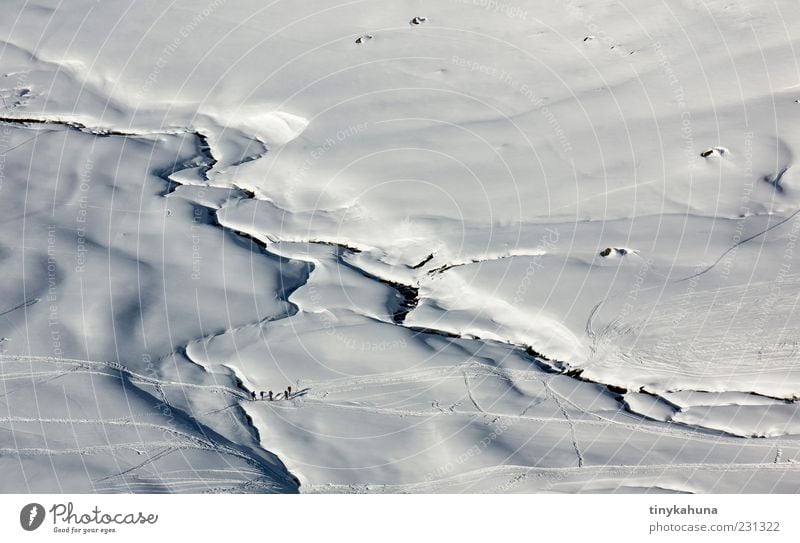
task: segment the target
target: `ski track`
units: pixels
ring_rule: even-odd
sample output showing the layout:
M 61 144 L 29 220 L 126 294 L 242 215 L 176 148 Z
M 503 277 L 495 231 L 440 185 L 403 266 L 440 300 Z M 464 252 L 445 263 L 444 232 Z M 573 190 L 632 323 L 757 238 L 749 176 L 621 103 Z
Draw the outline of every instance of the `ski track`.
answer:
M 783 218 L 776 223 L 757 233 L 734 244 L 726 250 L 710 265 L 704 269 L 696 273 L 681 279 L 676 280 L 676 282 L 684 282 L 695 278 L 708 272 L 718 265 L 724 258 L 728 254 L 736 249 L 740 246 L 745 244 L 752 240 L 764 235 L 770 231 L 785 224 L 800 213 L 800 208 L 798 210 Z
M 584 463 L 584 458 L 578 444 L 575 424 L 564 406 L 559 396 L 553 392 L 549 385 L 545 384 L 546 395 L 550 395 L 552 397 L 563 416 L 569 427 L 572 446 L 576 454 L 578 467 L 582 467 Z
M 479 413 L 492 417 L 541 423 L 568 424 L 573 433 L 577 426 L 617 427 L 633 433 L 639 432 L 660 437 L 668 437 L 718 445 L 724 444 L 763 448 L 773 448 L 777 445 L 800 448 L 800 441 L 776 438 L 760 439 L 748 439 L 717 431 L 694 427 L 680 423 L 655 421 L 636 414 L 621 410 L 613 418 L 585 410 L 548 386 L 548 393 L 561 412 L 564 418 L 537 417 L 497 412 L 479 409 Z M 475 411 L 451 410 L 412 410 L 361 404 L 352 402 L 333 401 L 325 399 L 332 393 L 361 391 L 367 386 L 391 385 L 404 382 L 416 383 L 450 377 L 473 370 L 473 376 L 497 375 L 493 368 L 474 363 L 472 369 L 461 366 L 443 367 L 425 371 L 414 370 L 405 375 L 401 373 L 378 374 L 366 377 L 340 378 L 329 381 L 305 381 L 312 391 L 302 399 L 302 403 L 342 409 L 359 410 L 380 414 L 399 416 L 426 417 L 448 415 L 475 416 Z M 535 371 L 505 370 L 511 374 L 518 374 L 528 380 L 541 381 L 540 375 L 535 375 Z M 275 402 L 275 409 L 295 409 L 296 407 Z M 570 415 L 567 406 L 574 411 L 574 415 Z
M 737 444 L 752 447 L 799 447 L 800 442 L 775 438 L 765 439 L 747 439 L 695 429 L 690 426 L 644 420 L 635 415 L 622 412 L 618 414 L 623 420 L 585 411 L 565 397 L 554 391 L 548 385 L 548 392 L 557 404 L 564 418 L 535 417 L 488 411 L 483 409 L 477 411 L 487 416 L 545 424 L 568 424 L 579 465 L 583 466 L 584 461 L 576 440 L 576 425 L 607 427 L 612 426 L 635 432 L 645 433 L 656 436 L 690 440 L 713 444 Z M 327 401 L 323 398 L 331 393 L 350 392 L 360 390 L 366 386 L 394 384 L 406 382 L 413 383 L 461 374 L 467 376 L 501 375 L 505 379 L 517 379 L 541 381 L 543 376 L 535 370 L 503 370 L 476 362 L 466 366 L 454 366 L 348 378 L 339 378 L 328 381 L 306 381 L 307 386 L 313 391 L 325 391 L 310 394 L 301 400 L 303 404 L 313 405 L 318 404 L 335 408 L 366 411 L 394 416 L 425 417 L 447 415 L 475 416 L 475 412 L 454 410 L 447 412 L 409 410 Z M 15 361 L 43 361 L 62 364 L 69 363 L 84 367 L 88 366 L 112 369 L 114 373 L 94 372 L 111 377 L 121 371 L 131 377 L 133 382 L 158 387 L 168 386 L 193 388 L 219 391 L 249 402 L 246 393 L 220 385 L 198 385 L 190 383 L 154 379 L 132 372 L 116 363 L 83 360 L 36 357 L 8 356 L 0 356 L 0 363 L 5 364 Z M 130 425 L 173 432 L 172 428 L 145 422 L 132 422 L 128 418 L 92 420 L 19 418 L 0 418 L 0 422 L 28 422 L 32 423 Z M 565 404 L 576 412 L 589 418 L 577 418 L 569 415 Z M 199 444 L 203 449 L 217 450 L 213 444 L 207 442 Z M 277 407 L 283 409 L 297 409 L 276 402 Z M 183 435 L 191 441 L 193 436 Z
M 573 467 L 492 466 L 478 469 L 465 473 L 424 482 L 392 485 L 372 484 L 334 484 L 330 483 L 309 485 L 304 492 L 312 493 L 427 493 L 440 491 L 449 492 L 452 487 L 468 485 L 473 486 L 492 477 L 507 477 L 506 482 L 484 492 L 495 493 L 509 490 L 534 474 L 542 479 L 542 484 L 536 486 L 549 490 L 555 489 L 559 483 L 569 482 L 568 477 L 586 477 L 588 482 L 600 477 L 613 477 L 622 480 L 645 476 L 660 477 L 673 472 L 690 471 L 688 472 L 749 473 L 757 470 L 798 472 L 800 464 L 787 463 L 778 465 L 771 462 L 734 464 L 726 463 L 685 463 L 638 465 L 612 465 Z
M 637 307 L 628 317 L 629 322 L 647 322 L 642 329 L 634 329 L 632 325 L 621 322 L 613 323 L 600 332 L 594 348 L 599 349 L 606 345 L 612 346 L 601 362 L 593 363 L 586 368 L 611 368 L 637 366 L 646 363 L 648 368 L 660 375 L 699 380 L 715 377 L 714 360 L 725 360 L 730 373 L 741 383 L 739 392 L 754 392 L 768 397 L 765 391 L 748 386 L 747 377 L 765 376 L 765 367 L 771 376 L 787 375 L 798 370 L 794 361 L 800 351 L 800 344 L 782 327 L 764 326 L 772 314 L 793 314 L 795 302 L 792 296 L 774 296 L 774 284 L 767 282 L 754 282 L 744 286 L 721 287 L 712 291 L 698 291 L 673 297 L 654 306 Z M 781 288 L 794 291 L 800 288 L 800 274 L 786 275 L 781 282 Z M 770 396 L 783 400 L 794 401 L 795 397 L 788 393 L 783 396 Z M 749 319 L 736 318 L 743 311 L 748 311 Z M 636 341 L 629 349 L 625 342 L 634 336 Z M 675 314 L 684 316 L 677 323 L 674 318 Z M 770 301 L 769 305 L 762 304 L 765 299 Z M 690 341 L 678 341 L 690 337 Z M 613 383 L 623 387 L 625 383 Z M 735 390 L 729 385 L 727 390 Z
M 47 456 L 113 454 L 117 451 L 126 450 L 139 454 L 148 454 L 148 458 L 141 463 L 104 478 L 99 481 L 123 478 L 127 482 L 128 475 L 163 458 L 166 454 L 182 450 L 200 450 L 237 458 L 247 465 L 269 471 L 272 467 L 237 448 L 227 446 L 208 439 L 187 433 L 171 426 L 133 419 L 160 417 L 159 412 L 145 413 L 131 413 L 123 417 L 95 419 L 45 417 L 0 417 L 0 422 L 18 426 L 28 424 L 37 426 L 56 425 L 93 425 L 104 428 L 113 427 L 151 430 L 160 435 L 169 435 L 172 439 L 167 441 L 158 439 L 141 439 L 131 442 L 58 448 L 38 447 L 0 448 L 0 455 L 21 457 L 30 456 Z M 152 378 L 131 371 L 119 363 L 46 357 L 6 355 L 0 355 L 0 365 L 6 366 L 24 363 L 40 365 L 49 363 L 58 366 L 73 365 L 69 371 L 35 372 L 38 376 L 75 374 L 97 375 L 121 380 L 124 373 L 132 384 L 152 387 L 156 396 L 167 402 L 165 387 L 185 388 L 227 394 L 239 399 L 245 399 L 245 393 L 222 385 L 204 385 Z M 210 481 L 195 481 L 198 491 L 208 487 L 208 482 L 220 483 L 215 478 Z M 170 488 L 163 480 L 149 485 L 161 489 Z M 279 486 L 262 483 L 264 490 L 277 490 Z M 246 479 L 256 471 L 241 472 Z M 14 373 L 13 380 L 23 378 L 24 374 Z M 265 471 L 259 471 L 259 476 L 263 478 Z M 230 491 L 220 487 L 216 491 Z M 239 469 L 229 471 L 239 473 Z
M 552 389 L 548 381 L 565 372 L 543 376 L 541 370 L 511 370 L 472 362 L 466 367 L 447 367 L 320 381 L 304 381 L 312 393 L 300 400 L 301 405 L 321 405 L 342 409 L 358 409 L 394 416 L 429 416 L 476 415 L 471 412 L 440 408 L 435 412 L 381 407 L 326 401 L 324 397 L 333 392 L 346 392 L 362 389 L 367 386 L 430 380 L 461 373 L 469 400 L 481 415 L 548 424 L 567 424 L 578 465 L 573 468 L 552 468 L 497 466 L 428 483 L 386 486 L 374 485 L 310 485 L 305 491 L 312 492 L 390 489 L 397 492 L 418 492 L 434 489 L 446 483 L 474 480 L 497 474 L 508 475 L 511 483 L 518 483 L 533 473 L 548 475 L 574 473 L 578 470 L 611 476 L 661 472 L 678 469 L 716 470 L 797 469 L 800 465 L 778 462 L 782 453 L 781 447 L 798 447 L 798 441 L 776 439 L 748 440 L 677 424 L 646 421 L 621 411 L 619 420 L 587 411 Z M 717 444 L 723 443 L 745 445 L 749 447 L 779 447 L 774 463 L 754 464 L 681 464 L 622 466 L 587 466 L 577 439 L 576 425 L 613 426 L 630 431 Z M 175 479 L 172 483 L 160 476 L 150 481 L 141 478 L 128 481 L 128 476 L 181 448 L 196 448 L 234 456 L 251 465 L 263 467 L 263 463 L 236 449 L 224 446 L 157 424 L 121 419 L 72 419 L 5 417 L 0 422 L 48 424 L 95 424 L 109 426 L 130 426 L 164 431 L 181 438 L 180 442 L 149 441 L 144 444 L 145 449 L 158 451 L 137 465 L 96 481 L 103 484 L 122 477 L 134 488 L 155 489 L 169 484 L 202 487 L 196 480 Z M 474 398 L 469 376 L 496 376 L 513 383 L 517 380 L 537 380 L 544 384 L 546 398 L 552 398 L 564 419 L 525 416 L 530 404 L 519 416 L 487 411 Z M 134 384 L 152 386 L 165 405 L 169 405 L 164 387 L 220 392 L 240 401 L 249 399 L 245 392 L 223 385 L 206 385 L 158 379 L 133 372 L 119 363 L 45 357 L 0 355 L 0 365 L 21 361 L 42 361 L 59 365 L 70 364 L 75 366 L 66 371 L 5 374 L 3 381 L 34 378 L 55 379 L 71 373 L 121 378 L 124 373 Z M 142 132 L 91 128 L 81 122 L 43 117 L 27 118 L 1 117 L 0 122 L 29 126 L 33 124 L 60 125 L 99 136 L 148 137 L 164 134 L 192 133 L 206 144 L 205 178 L 217 163 L 204 135 L 193 129 Z M 124 443 L 60 449 L 38 448 L 0 449 L 0 454 L 24 455 L 94 454 L 122 449 L 139 450 L 143 443 Z M 706 269 L 680 281 L 685 281 L 709 271 L 737 246 L 752 240 L 785 223 L 800 212 L 796 213 L 731 247 Z M 263 477 L 239 482 L 233 489 L 221 487 L 208 490 L 214 492 L 274 488 Z M 258 233 L 242 232 L 221 224 L 217 218 L 218 227 L 267 247 L 258 237 Z M 338 255 L 339 260 L 370 279 L 394 285 L 391 281 L 373 275 L 344 260 Z M 586 326 L 586 334 L 595 340 L 599 334 L 592 327 L 592 320 L 602 302 L 591 311 Z M 429 270 L 428 274 L 468 263 L 453 263 Z M 10 312 L 36 302 L 29 300 L 6 311 Z M 297 404 L 276 406 L 282 409 L 297 409 Z M 236 403 L 208 413 L 225 412 Z M 396 325 L 405 327 L 403 319 L 393 318 Z M 660 364 L 662 371 L 671 371 L 665 361 Z M 302 285 L 307 285 L 312 279 L 312 269 Z M 433 255 L 421 263 L 420 268 L 432 260 Z M 513 348 L 524 350 L 524 346 L 510 344 Z M 570 409 L 583 417 L 570 416 Z M 313 390 L 325 390 L 324 394 L 315 394 Z M 310 239 L 308 243 L 328 244 Z M 671 370 L 685 375 L 687 370 Z M 599 333 L 607 338 L 608 329 Z M 353 251 L 348 247 L 342 247 L 340 251 Z M 291 312 L 277 319 L 293 316 Z M 432 329 L 430 333 L 447 333 Z M 119 490 L 112 485 L 107 490 Z
M 465 368 L 463 371 L 464 380 L 467 394 L 470 400 L 476 409 L 481 413 L 486 414 L 486 411 L 479 405 L 472 392 L 470 385 L 469 375 Z

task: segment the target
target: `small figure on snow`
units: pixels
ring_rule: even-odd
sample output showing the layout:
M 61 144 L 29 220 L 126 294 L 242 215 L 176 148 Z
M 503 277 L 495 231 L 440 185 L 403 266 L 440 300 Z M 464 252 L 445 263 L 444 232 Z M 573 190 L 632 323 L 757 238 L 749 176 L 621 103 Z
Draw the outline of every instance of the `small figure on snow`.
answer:
M 273 401 L 273 391 L 271 390 L 269 391 L 268 392 L 268 397 L 269 401 Z
M 290 386 L 288 386 L 288 390 L 287 388 L 289 395 L 291 395 L 292 391 L 292 387 Z
M 262 401 L 265 399 L 265 392 L 263 391 L 260 392 L 260 397 Z
M 251 391 L 251 398 L 253 401 L 256 400 L 256 395 L 255 391 Z
M 290 399 L 290 393 L 288 389 L 284 391 L 285 399 Z

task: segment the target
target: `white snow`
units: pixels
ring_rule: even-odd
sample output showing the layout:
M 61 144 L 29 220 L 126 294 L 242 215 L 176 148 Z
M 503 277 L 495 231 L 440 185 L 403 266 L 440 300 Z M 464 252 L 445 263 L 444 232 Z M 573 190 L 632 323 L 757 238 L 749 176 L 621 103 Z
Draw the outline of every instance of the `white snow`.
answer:
M 798 328 L 800 193 L 796 171 L 798 62 L 795 54 L 800 8 L 795 1 L 694 2 L 510 0 L 502 10 L 462 1 L 282 2 L 180 0 L 156 9 L 145 2 L 10 0 L 0 24 L 0 205 L 4 224 L 0 232 L 0 463 L 3 491 L 426 492 L 796 492 L 800 481 Z M 292 400 L 249 401 L 250 391 L 282 393 L 292 385 Z

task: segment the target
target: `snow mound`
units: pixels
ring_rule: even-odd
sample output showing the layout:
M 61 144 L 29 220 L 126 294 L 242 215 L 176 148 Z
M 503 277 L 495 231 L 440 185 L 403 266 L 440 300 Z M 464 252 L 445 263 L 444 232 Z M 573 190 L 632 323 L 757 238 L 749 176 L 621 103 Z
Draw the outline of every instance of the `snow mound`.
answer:
M 264 111 L 263 108 L 252 106 L 243 106 L 208 113 L 221 127 L 234 129 L 252 135 L 261 140 L 273 145 L 285 145 L 299 136 L 308 127 L 308 120 L 300 116 L 282 111 Z

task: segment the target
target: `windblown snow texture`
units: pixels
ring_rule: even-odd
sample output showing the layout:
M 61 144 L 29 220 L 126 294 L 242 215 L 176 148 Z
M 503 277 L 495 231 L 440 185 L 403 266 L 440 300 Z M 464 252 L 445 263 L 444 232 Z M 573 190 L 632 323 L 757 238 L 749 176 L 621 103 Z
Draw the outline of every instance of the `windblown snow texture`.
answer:
M 26 492 L 796 492 L 800 487 L 797 240 L 800 233 L 800 191 L 793 158 L 799 148 L 798 3 L 599 1 L 422 2 L 414 0 L 345 3 L 176 0 L 168 6 L 45 0 L 10 0 L 0 24 L 0 271 L 0 491 Z M 260 392 L 271 390 L 276 401 L 260 401 Z

